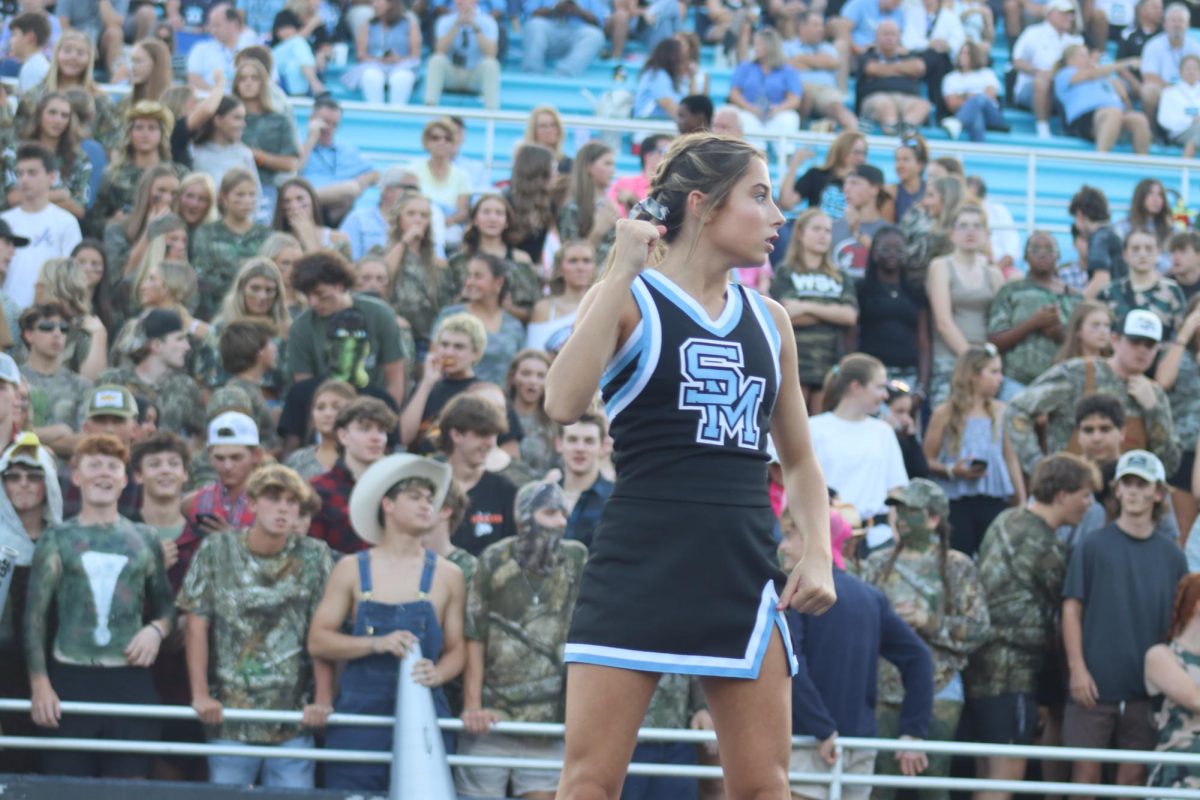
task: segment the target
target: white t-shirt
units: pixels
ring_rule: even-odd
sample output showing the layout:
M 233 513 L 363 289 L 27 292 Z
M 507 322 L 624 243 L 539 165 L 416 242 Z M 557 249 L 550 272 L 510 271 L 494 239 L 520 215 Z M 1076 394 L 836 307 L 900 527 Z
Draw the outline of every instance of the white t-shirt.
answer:
M 50 204 L 41 211 L 34 213 L 27 212 L 18 207 L 4 212 L 0 215 L 10 226 L 14 234 L 30 239 L 29 245 L 17 249 L 8 269 L 4 285 L 4 292 L 23 310 L 34 303 L 34 288 L 39 270 L 45 261 L 52 258 L 69 257 L 72 250 L 81 240 L 80 226 L 74 216 L 54 204 Z
M 22 66 L 18 75 L 18 89 L 20 94 L 24 94 L 41 82 L 49 71 L 50 63 L 47 57 L 40 52 L 38 52 L 28 58 Z
M 1028 26 L 1020 35 L 1013 48 L 1012 61 L 1024 60 L 1032 63 L 1037 70 L 1053 70 L 1065 49 L 1072 44 L 1084 44 L 1082 37 L 1074 34 L 1060 34 L 1049 22 L 1047 21 Z M 1014 94 L 1020 94 L 1026 85 L 1032 84 L 1033 76 L 1019 71 L 1014 88 Z
M 1168 84 L 1176 83 L 1179 79 L 1179 67 L 1184 56 L 1189 55 L 1200 55 L 1200 44 L 1187 36 L 1179 49 L 1173 49 L 1165 32 L 1152 37 L 1144 46 L 1141 55 L 1141 73 L 1146 74 L 1155 74 Z
M 954 71 L 944 76 L 942 84 L 942 91 L 944 95 L 954 95 L 963 94 L 969 96 L 983 93 L 989 86 L 999 93 L 1001 86 L 998 78 L 993 70 L 985 67 L 971 72 Z
M 1200 84 L 1191 86 L 1181 82 L 1163 89 L 1156 117 L 1160 125 L 1174 138 L 1183 134 L 1200 115 Z

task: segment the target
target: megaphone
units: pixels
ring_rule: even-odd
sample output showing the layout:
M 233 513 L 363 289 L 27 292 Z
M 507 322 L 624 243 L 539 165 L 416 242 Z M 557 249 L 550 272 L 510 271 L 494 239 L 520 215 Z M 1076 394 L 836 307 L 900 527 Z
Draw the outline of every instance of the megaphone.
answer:
M 420 645 L 416 643 L 401 661 L 398 676 L 395 714 L 400 723 L 394 740 L 389 797 L 393 800 L 457 800 L 435 709 L 432 690 L 415 682 L 412 676 L 414 664 L 423 658 Z

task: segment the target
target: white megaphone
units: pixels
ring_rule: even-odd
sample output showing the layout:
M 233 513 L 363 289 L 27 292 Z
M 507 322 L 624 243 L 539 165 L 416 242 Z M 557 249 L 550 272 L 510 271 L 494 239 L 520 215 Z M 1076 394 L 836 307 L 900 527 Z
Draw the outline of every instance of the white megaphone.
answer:
M 412 676 L 414 664 L 423 658 L 419 644 L 415 644 L 401 661 L 399 670 L 395 713 L 400 722 L 394 742 L 389 797 L 393 800 L 457 800 L 440 730 L 438 726 L 432 693 L 429 688 L 416 683 Z

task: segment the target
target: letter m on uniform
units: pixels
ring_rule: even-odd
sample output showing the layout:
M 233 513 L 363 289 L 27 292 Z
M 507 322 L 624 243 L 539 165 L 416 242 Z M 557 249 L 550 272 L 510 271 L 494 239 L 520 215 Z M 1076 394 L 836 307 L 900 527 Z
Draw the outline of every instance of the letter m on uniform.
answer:
M 741 343 L 691 338 L 680 346 L 681 380 L 679 409 L 700 412 L 696 440 L 700 444 L 725 445 L 730 439 L 739 447 L 754 449 L 760 448 L 760 431 L 758 417 L 765 389 L 765 380 L 760 377 L 745 377 L 743 373 L 744 359 Z

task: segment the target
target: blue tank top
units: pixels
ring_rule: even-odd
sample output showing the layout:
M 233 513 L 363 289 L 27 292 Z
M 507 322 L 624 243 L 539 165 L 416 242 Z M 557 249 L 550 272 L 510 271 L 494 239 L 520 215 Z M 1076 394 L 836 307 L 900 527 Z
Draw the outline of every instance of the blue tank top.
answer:
M 379 20 L 372 21 L 369 26 L 367 49 L 369 55 L 375 58 L 381 58 L 389 53 L 402 57 L 410 56 L 409 49 L 409 28 L 410 22 L 407 15 L 397 23 L 389 27 Z
M 738 505 L 767 505 L 767 435 L 780 380 L 780 337 L 764 301 L 755 291 L 732 283 L 727 286 L 725 310 L 713 321 L 701 305 L 660 272 L 647 269 L 633 283 L 631 289 L 642 318 L 628 340 L 613 357 L 601 378 L 601 392 L 610 421 L 617 475 L 613 496 Z

